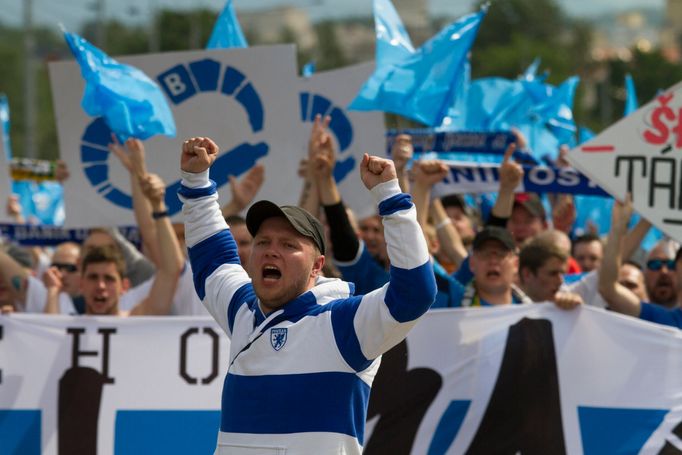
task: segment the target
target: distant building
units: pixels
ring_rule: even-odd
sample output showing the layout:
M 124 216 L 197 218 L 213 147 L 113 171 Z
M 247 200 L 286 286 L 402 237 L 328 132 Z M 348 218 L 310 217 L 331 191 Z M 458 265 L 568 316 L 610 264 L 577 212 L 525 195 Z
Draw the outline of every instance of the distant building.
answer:
M 334 32 L 338 43 L 345 57 L 352 63 L 370 61 L 374 59 L 375 55 L 375 30 L 373 21 L 348 20 L 339 22 L 334 25 Z
M 417 47 L 431 36 L 431 31 L 427 0 L 392 0 L 397 11 L 409 33 L 415 47 Z
M 680 61 L 682 54 L 681 50 L 682 40 L 682 0 L 666 0 L 666 6 L 664 26 L 661 32 L 661 48 L 665 56 L 670 60 L 674 62 Z
M 632 58 L 632 49 L 636 48 L 645 52 L 651 50 L 659 44 L 660 36 L 660 17 L 652 10 L 632 10 L 614 15 L 605 15 L 593 20 L 596 30 L 593 40 L 591 52 L 594 59 L 598 61 L 617 58 L 626 61 Z
M 268 9 L 255 11 L 251 10 L 238 12 L 240 24 L 246 36 L 256 35 L 258 43 L 277 43 L 282 42 L 283 38 L 290 36 L 294 38 L 300 49 L 305 51 L 313 49 L 316 45 L 316 35 L 314 27 L 307 13 L 299 8 L 288 6 L 282 6 Z

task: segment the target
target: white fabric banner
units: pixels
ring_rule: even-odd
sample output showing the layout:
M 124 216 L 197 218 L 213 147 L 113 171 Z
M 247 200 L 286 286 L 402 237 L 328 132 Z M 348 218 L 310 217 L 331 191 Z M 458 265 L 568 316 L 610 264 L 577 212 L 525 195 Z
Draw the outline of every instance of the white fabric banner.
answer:
M 459 454 L 464 453 L 550 453 L 554 454 L 657 453 L 665 446 L 681 448 L 682 406 L 682 332 L 588 307 L 565 313 L 549 304 L 532 304 L 490 309 L 433 310 L 420 321 L 405 341 L 384 356 L 370 399 L 365 453 Z M 202 318 L 101 318 L 14 315 L 0 317 L 0 453 L 41 454 L 94 453 L 103 454 L 212 453 L 218 428 L 221 387 L 227 365 L 228 341 L 211 320 Z
M 344 108 L 372 69 L 367 65 L 314 75 L 309 79 L 300 79 L 296 73 L 296 59 L 294 46 L 280 45 L 222 50 L 177 52 L 121 57 L 120 62 L 136 66 L 160 84 L 171 107 L 177 127 L 177 137 L 156 136 L 145 141 L 148 170 L 162 176 L 168 186 L 166 201 L 174 221 L 180 221 L 180 203 L 176 195 L 179 184 L 179 155 L 182 141 L 193 136 L 209 136 L 220 146 L 221 153 L 211 171 L 211 176 L 218 184 L 221 204 L 228 203 L 230 191 L 227 176 L 231 174 L 240 177 L 258 162 L 265 166 L 265 182 L 256 199 L 269 199 L 281 204 L 298 203 L 303 181 L 297 177 L 298 162 L 306 155 L 308 136 L 315 113 L 329 113 L 334 117 L 331 130 L 340 148 L 338 174 L 342 193 L 354 210 L 366 210 L 369 199 L 358 187 L 357 155 L 367 151 L 383 154 L 384 127 L 382 113 L 347 113 Z M 107 149 L 111 134 L 102 120 L 88 117 L 80 106 L 84 84 L 76 62 L 50 62 L 50 78 L 54 100 L 61 158 L 67 162 L 72 175 L 65 185 L 66 226 L 85 227 L 105 225 L 130 225 L 134 222 L 128 173 Z

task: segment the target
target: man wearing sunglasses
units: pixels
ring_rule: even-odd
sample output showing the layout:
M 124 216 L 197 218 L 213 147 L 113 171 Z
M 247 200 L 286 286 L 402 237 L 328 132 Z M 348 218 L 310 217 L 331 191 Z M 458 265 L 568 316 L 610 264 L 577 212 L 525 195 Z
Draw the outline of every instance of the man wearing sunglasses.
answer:
M 662 240 L 650 251 L 643 271 L 647 290 L 651 302 L 669 308 L 674 308 L 678 306 L 677 295 L 677 279 L 675 271 L 675 256 L 677 249 L 675 243 L 669 240 Z
M 79 295 L 79 287 L 80 281 L 77 266 L 80 250 L 77 244 L 70 242 L 65 242 L 56 247 L 51 266 L 45 273 L 43 277 L 44 281 L 34 276 L 34 271 L 30 264 L 24 264 L 18 256 L 11 254 L 12 249 L 0 252 L 0 286 L 7 291 L 8 298 L 0 298 L 2 304 L 11 307 L 13 311 L 36 313 L 46 311 L 46 301 L 51 285 L 54 286 L 55 300 L 55 309 L 50 312 L 68 314 L 74 312 L 73 298 Z M 15 245 L 14 250 L 19 249 Z
M 85 308 L 84 301 L 81 295 L 80 286 L 80 277 L 78 265 L 81 249 L 78 244 L 71 242 L 65 242 L 57 246 L 53 255 L 50 268 L 46 270 L 43 279 L 48 295 L 51 293 L 58 294 L 58 299 L 48 299 L 48 307 L 46 307 L 45 312 L 50 313 L 70 313 L 75 309 L 77 313 L 82 314 L 85 312 Z M 59 301 L 59 308 L 49 308 L 50 302 L 55 302 Z
M 623 240 L 632 211 L 632 202 L 628 200 L 623 203 L 617 200 L 613 207 L 611 231 L 605 249 L 605 254 L 599 274 L 599 292 L 612 310 L 648 321 L 675 327 L 682 329 L 682 310 L 678 307 L 669 308 L 643 301 L 632 291 L 618 281 L 618 276 L 621 265 Z M 647 272 L 658 272 L 652 269 L 658 268 L 660 272 L 673 274 L 682 259 L 682 249 L 679 249 L 675 257 L 672 261 L 660 258 L 660 262 L 652 253 L 647 265 Z

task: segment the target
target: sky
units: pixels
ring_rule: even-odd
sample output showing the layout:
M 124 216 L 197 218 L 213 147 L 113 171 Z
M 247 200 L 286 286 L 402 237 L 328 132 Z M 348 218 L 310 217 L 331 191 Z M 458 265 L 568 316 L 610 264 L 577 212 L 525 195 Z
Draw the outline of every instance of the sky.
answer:
M 213 9 L 217 11 L 223 7 L 225 0 L 0 0 L 0 22 L 18 26 L 23 21 L 23 3 L 33 2 L 34 21 L 42 25 L 53 25 L 57 27 L 60 22 L 70 29 L 77 30 L 81 22 L 93 19 L 96 14 L 95 3 L 103 2 L 106 15 L 137 23 L 145 21 L 154 9 L 166 7 L 180 10 L 201 7 Z M 361 16 L 371 16 L 372 0 L 233 0 L 237 11 L 266 8 L 279 5 L 291 4 L 306 10 L 313 19 L 328 17 Z M 664 9 L 665 0 L 558 0 L 561 6 L 570 14 L 580 16 L 588 16 L 620 11 L 630 8 L 643 7 Z M 428 0 L 431 14 L 457 16 L 470 12 L 474 0 Z

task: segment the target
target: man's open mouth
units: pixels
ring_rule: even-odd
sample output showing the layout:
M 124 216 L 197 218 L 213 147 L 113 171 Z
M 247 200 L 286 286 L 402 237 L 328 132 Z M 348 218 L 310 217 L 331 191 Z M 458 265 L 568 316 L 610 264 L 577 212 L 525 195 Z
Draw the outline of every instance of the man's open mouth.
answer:
M 268 280 L 276 280 L 280 279 L 282 275 L 280 270 L 275 266 L 265 265 L 262 270 L 262 275 L 263 279 Z

